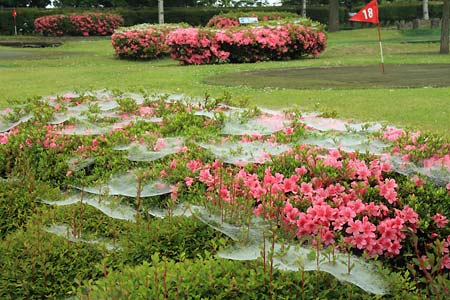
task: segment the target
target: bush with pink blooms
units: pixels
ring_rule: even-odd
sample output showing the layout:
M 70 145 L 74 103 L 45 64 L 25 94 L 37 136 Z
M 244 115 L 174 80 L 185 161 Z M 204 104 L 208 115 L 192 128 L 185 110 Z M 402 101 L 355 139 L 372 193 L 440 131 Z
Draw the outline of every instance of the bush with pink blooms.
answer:
M 111 37 L 113 47 L 115 51 L 115 55 L 120 58 L 133 59 L 152 59 L 157 58 L 163 55 L 167 55 L 169 48 L 166 42 L 167 33 L 182 27 L 187 27 L 187 25 L 179 24 L 174 25 L 170 24 L 158 25 L 143 24 L 135 26 L 118 29 Z
M 217 15 L 209 20 L 206 26 L 209 27 L 222 28 L 226 28 L 240 25 L 239 20 L 240 17 L 257 17 L 259 22 L 264 21 L 275 20 L 290 19 L 299 17 L 296 13 L 282 12 L 274 12 L 254 11 L 251 12 L 234 12 L 223 14 Z
M 60 36 L 64 35 L 87 36 L 103 36 L 112 34 L 117 28 L 123 24 L 123 19 L 121 16 L 113 14 L 91 13 L 79 15 L 51 15 L 37 18 L 34 22 L 35 30 L 38 33 L 46 35 Z
M 111 299 L 125 291 L 130 299 L 176 298 L 180 292 L 195 298 L 235 299 L 237 295 L 254 299 L 270 299 L 269 295 L 290 299 L 328 298 L 345 299 L 446 299 L 450 294 L 450 141 L 434 135 L 375 124 L 371 126 L 300 113 L 296 110 L 280 112 L 238 107 L 228 94 L 221 99 L 201 98 L 102 91 L 91 91 L 84 94 L 68 94 L 31 100 L 24 105 L 0 112 L 0 210 L 0 270 L 0 298 L 27 299 L 64 298 L 73 294 L 77 287 L 79 299 Z M 190 29 L 184 41 L 206 48 L 211 46 L 207 38 L 198 38 L 204 32 Z M 134 269 L 144 262 L 151 262 L 151 267 Z M 231 263 L 224 259 L 249 261 Z M 50 281 L 53 275 L 61 280 Z
M 260 27 L 232 28 L 217 30 L 197 29 L 193 28 L 189 29 L 179 29 L 169 34 L 167 40 L 170 50 L 171 56 L 175 59 L 179 60 L 181 64 L 205 64 L 223 62 L 237 63 L 276 60 L 288 60 L 310 55 L 315 57 L 326 48 L 326 37 L 324 32 L 317 28 L 304 26 L 295 24 L 285 24 L 280 26 L 270 27 Z
M 179 60 L 180 64 L 206 64 L 224 62 L 228 58 L 229 53 L 220 50 L 214 38 L 214 32 L 210 30 L 202 28 L 181 28 L 169 33 L 167 40 L 167 44 L 169 47 L 169 52 L 172 58 Z

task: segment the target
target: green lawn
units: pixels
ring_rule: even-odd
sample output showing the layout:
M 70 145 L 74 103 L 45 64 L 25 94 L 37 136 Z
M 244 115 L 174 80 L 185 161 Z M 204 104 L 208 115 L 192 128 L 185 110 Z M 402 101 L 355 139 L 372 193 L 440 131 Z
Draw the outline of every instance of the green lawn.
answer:
M 342 89 L 383 88 L 381 89 L 404 88 L 445 87 L 450 87 L 450 64 L 400 64 L 396 65 L 392 64 L 385 66 L 384 73 L 379 65 L 373 65 L 361 66 L 334 66 L 285 68 L 277 69 L 271 69 L 222 74 L 206 78 L 204 82 L 220 85 L 244 85 L 257 88 L 273 87 L 291 89 Z
M 449 135 L 450 129 L 450 88 L 370 89 L 335 90 L 327 88 L 327 82 L 323 81 L 323 90 L 307 90 L 272 88 L 252 88 L 244 86 L 231 86 L 209 85 L 204 82 L 205 78 L 233 72 L 275 68 L 370 65 L 379 63 L 379 48 L 376 29 L 362 29 L 364 30 L 343 31 L 329 35 L 327 50 L 316 59 L 308 59 L 293 61 L 234 65 L 196 66 L 179 66 L 177 62 L 168 58 L 155 61 L 122 61 L 114 57 L 110 41 L 106 39 L 66 39 L 64 45 L 58 48 L 24 49 L 0 47 L 0 106 L 6 108 L 8 99 L 23 101 L 32 96 L 49 95 L 70 91 L 102 88 L 123 90 L 145 88 L 152 91 L 161 91 L 201 96 L 207 93 L 219 97 L 226 90 L 236 97 L 248 97 L 252 103 L 265 107 L 280 109 L 294 106 L 307 110 L 335 110 L 339 117 L 365 121 L 384 121 L 402 126 L 438 132 Z M 408 38 L 396 30 L 382 30 L 386 64 L 450 64 L 450 55 L 438 55 L 439 43 L 404 43 Z

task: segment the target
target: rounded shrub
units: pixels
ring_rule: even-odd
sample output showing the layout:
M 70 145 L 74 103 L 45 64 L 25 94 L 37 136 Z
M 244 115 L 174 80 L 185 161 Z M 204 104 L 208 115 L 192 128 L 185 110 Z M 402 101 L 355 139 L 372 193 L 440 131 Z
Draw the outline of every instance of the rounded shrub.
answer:
M 169 34 L 167 40 L 172 58 L 179 60 L 181 64 L 206 64 L 222 62 L 227 62 L 236 63 L 291 59 L 309 55 L 316 56 L 325 49 L 326 43 L 326 36 L 321 30 L 315 27 L 309 27 L 301 25 L 288 23 L 283 25 L 275 26 L 236 28 L 230 28 L 219 30 L 211 30 L 190 28 L 186 29 L 179 29 Z
M 135 59 L 151 59 L 160 57 L 163 55 L 168 54 L 168 48 L 166 41 L 167 34 L 171 31 L 183 26 L 183 24 L 171 25 L 173 24 L 158 25 L 142 24 L 140 25 L 119 29 L 115 31 L 111 38 L 113 47 L 116 55 L 120 58 Z
M 76 15 L 52 15 L 40 17 L 35 19 L 34 24 L 36 32 L 41 34 L 59 36 L 66 35 L 89 36 L 98 35 L 102 36 L 112 34 L 117 28 L 123 24 L 123 18 L 118 15 L 113 14 L 91 13 Z

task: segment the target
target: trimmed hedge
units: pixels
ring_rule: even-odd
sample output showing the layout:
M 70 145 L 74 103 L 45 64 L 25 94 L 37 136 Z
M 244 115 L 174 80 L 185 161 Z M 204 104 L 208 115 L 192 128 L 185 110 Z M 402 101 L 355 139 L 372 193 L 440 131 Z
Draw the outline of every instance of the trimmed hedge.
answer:
M 34 21 L 35 31 L 42 34 L 47 35 L 61 36 L 64 35 L 89 36 L 96 35 L 111 35 L 119 26 L 123 24 L 123 19 L 118 15 L 113 14 L 89 13 L 90 14 L 76 15 L 55 15 L 45 16 L 38 18 Z
M 142 24 L 136 26 L 120 29 L 113 34 L 111 38 L 113 47 L 117 56 L 127 59 L 150 59 L 157 58 L 165 54 L 169 54 L 169 49 L 166 43 L 167 34 L 171 31 L 184 26 L 180 26 L 172 24 L 158 25 Z
M 143 59 L 149 59 L 156 58 L 164 54 L 169 54 L 175 59 L 179 60 L 181 64 L 199 64 L 222 63 L 228 62 L 235 63 L 293 59 L 309 55 L 317 56 L 324 49 L 326 44 L 322 26 L 317 27 L 308 25 L 287 23 L 283 25 L 275 26 L 238 27 L 226 28 L 219 30 L 204 28 L 181 28 L 172 26 L 148 25 L 132 27 L 128 30 L 124 29 L 112 35 L 112 44 L 116 53 L 120 58 Z
M 250 12 L 255 10 L 255 8 L 200 8 L 167 7 L 165 10 L 165 22 L 172 23 L 186 22 L 193 26 L 204 25 L 214 16 L 219 14 L 231 12 Z M 17 8 L 17 25 L 19 33 L 34 33 L 34 28 L 33 23 L 36 18 L 47 15 L 62 14 L 68 15 L 73 13 L 80 14 L 85 13 L 86 9 L 76 9 L 72 8 L 56 9 Z M 388 23 L 401 20 L 410 21 L 419 17 L 422 15 L 422 4 L 419 2 L 415 3 L 385 4 L 380 5 L 380 13 L 379 18 L 382 23 Z M 125 26 L 130 26 L 145 23 L 158 23 L 158 15 L 156 6 L 151 8 L 141 8 L 137 9 L 121 8 L 99 10 L 89 8 L 89 12 L 94 12 L 113 13 L 123 16 Z M 4 8 L 0 8 L 0 34 L 14 34 L 13 18 L 11 16 L 11 9 Z M 328 24 L 328 6 L 307 7 L 307 16 L 312 19 L 323 24 Z M 280 7 L 260 7 L 256 8 L 259 11 L 281 12 L 282 11 L 301 14 L 301 6 L 282 6 Z M 429 3 L 430 18 L 440 18 L 442 13 L 442 3 Z M 341 24 L 346 22 L 348 14 L 348 10 L 341 6 L 339 15 Z M 357 6 L 354 10 L 358 10 Z

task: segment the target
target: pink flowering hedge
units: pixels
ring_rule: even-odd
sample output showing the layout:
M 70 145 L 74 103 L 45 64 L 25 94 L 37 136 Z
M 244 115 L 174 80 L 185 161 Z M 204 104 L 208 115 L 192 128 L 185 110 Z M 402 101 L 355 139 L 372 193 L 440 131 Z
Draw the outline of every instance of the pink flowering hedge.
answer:
M 74 15 L 51 15 L 38 18 L 34 20 L 35 32 L 47 35 L 59 36 L 66 35 L 86 36 L 101 35 L 109 35 L 113 33 L 115 29 L 116 29 L 124 23 L 123 18 L 118 15 L 113 14 L 89 13 L 90 14 Z
M 292 59 L 309 55 L 316 56 L 325 49 L 326 43 L 326 36 L 323 32 L 313 27 L 308 27 L 295 24 L 287 24 L 275 27 L 251 27 L 240 29 L 224 29 L 216 31 L 204 29 L 189 28 L 185 29 L 179 29 L 169 34 L 167 41 L 170 48 L 170 53 L 173 58 L 179 60 L 181 64 L 204 64 L 224 62 L 236 63 L 275 60 Z
M 234 13 L 221 14 L 215 16 L 209 20 L 206 26 L 209 27 L 222 28 L 226 28 L 240 25 L 239 20 L 240 17 L 257 17 L 259 22 L 260 21 L 279 20 L 289 18 L 294 18 L 299 16 L 293 13 L 283 12 L 249 12 L 251 13 L 241 12 L 237 13 L 233 12 Z
M 142 25 L 135 26 L 122 30 L 116 31 L 111 38 L 113 47 L 117 56 L 121 58 L 134 59 L 150 59 L 159 57 L 165 54 L 169 54 L 169 48 L 166 42 L 166 38 L 169 32 L 184 25 L 183 24 L 175 25 L 168 24 L 164 25 L 148 25 L 144 24 Z
M 309 55 L 316 56 L 326 48 L 326 37 L 323 31 L 317 27 L 294 24 L 285 24 L 277 27 L 263 27 L 229 28 L 218 30 L 203 28 L 189 28 L 172 25 L 165 26 L 155 25 L 144 25 L 132 27 L 112 34 L 112 44 L 118 57 L 132 59 L 150 59 L 159 57 L 164 54 L 170 54 L 172 58 L 179 60 L 181 64 L 207 64 L 231 62 L 236 63 L 292 59 Z

